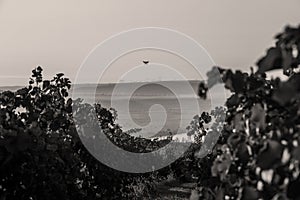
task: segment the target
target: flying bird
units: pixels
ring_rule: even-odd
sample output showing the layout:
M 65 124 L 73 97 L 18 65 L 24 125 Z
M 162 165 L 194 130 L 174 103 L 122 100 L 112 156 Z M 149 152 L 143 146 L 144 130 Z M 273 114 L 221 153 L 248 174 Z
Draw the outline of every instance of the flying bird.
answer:
M 147 60 L 143 60 L 144 65 L 145 64 L 148 64 L 150 62 Z

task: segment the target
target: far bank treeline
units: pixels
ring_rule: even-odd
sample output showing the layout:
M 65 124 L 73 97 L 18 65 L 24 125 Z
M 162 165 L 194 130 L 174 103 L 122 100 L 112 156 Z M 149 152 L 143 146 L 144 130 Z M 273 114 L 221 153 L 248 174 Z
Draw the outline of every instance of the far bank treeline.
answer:
M 217 108 L 208 113 L 199 113 L 192 121 L 188 131 L 197 141 L 184 156 L 170 166 L 156 172 L 145 174 L 129 174 L 116 171 L 98 162 L 83 146 L 76 130 L 75 124 L 87 122 L 90 118 L 74 119 L 72 113 L 76 107 L 76 112 L 96 111 L 99 123 L 106 136 L 117 145 L 129 151 L 138 153 L 152 151 L 165 145 L 171 140 L 155 141 L 133 137 L 124 132 L 116 122 L 117 112 L 102 107 L 98 104 L 92 105 L 68 98 L 71 82 L 61 72 L 51 80 L 44 80 L 42 76 L 42 68 L 38 67 L 33 70 L 28 86 L 14 92 L 6 91 L 0 93 L 0 199 L 139 199 L 152 196 L 155 192 L 155 183 L 165 179 L 171 175 L 182 181 L 197 180 L 195 191 L 199 199 L 223 199 L 227 197 L 234 199 L 300 199 L 300 179 L 299 172 L 300 148 L 299 144 L 300 112 L 300 76 L 299 72 L 300 58 L 300 27 L 286 27 L 284 31 L 276 36 L 276 45 L 267 50 L 266 54 L 257 63 L 258 69 L 249 73 L 214 67 L 208 73 L 209 80 L 199 84 L 199 96 L 205 99 L 210 87 L 223 82 L 224 87 L 232 92 L 223 108 Z M 279 78 L 267 80 L 265 72 L 280 68 L 289 80 L 283 82 Z M 219 139 L 215 142 L 212 138 L 217 135 Z M 207 156 L 203 157 L 211 147 L 213 147 Z M 208 124 L 213 120 L 212 126 Z

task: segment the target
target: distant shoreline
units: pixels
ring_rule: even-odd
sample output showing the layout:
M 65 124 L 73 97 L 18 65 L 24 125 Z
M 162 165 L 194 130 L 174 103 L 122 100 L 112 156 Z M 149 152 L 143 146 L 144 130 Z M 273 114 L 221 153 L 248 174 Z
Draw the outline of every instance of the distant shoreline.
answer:
M 167 81 L 161 80 L 163 81 L 147 81 L 129 82 L 117 82 L 119 83 L 114 82 L 108 83 L 85 83 L 75 84 L 71 84 L 72 86 L 75 85 L 85 87 L 90 87 L 96 85 L 100 86 L 101 85 L 106 86 L 110 85 L 125 84 L 143 84 L 143 85 L 147 84 L 151 84 L 168 83 L 173 83 L 186 82 L 183 80 L 165 80 Z M 7 86 L 3 85 L 5 86 L 0 86 L 0 92 L 6 91 L 7 90 L 11 91 L 15 91 L 22 88 L 28 86 L 26 85 L 21 86 L 19 85 L 11 86 Z M 201 82 L 198 80 L 186 80 L 190 83 L 196 84 Z

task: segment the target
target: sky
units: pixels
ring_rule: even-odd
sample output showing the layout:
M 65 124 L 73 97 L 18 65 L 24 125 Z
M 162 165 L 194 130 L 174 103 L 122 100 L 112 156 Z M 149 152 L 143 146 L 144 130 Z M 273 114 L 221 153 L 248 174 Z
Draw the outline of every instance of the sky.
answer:
M 273 44 L 273 36 L 284 28 L 287 24 L 296 25 L 300 22 L 300 0 L 253 0 L 249 1 L 233 0 L 222 1 L 218 0 L 192 0 L 188 1 L 160 0 L 91 0 L 87 1 L 79 0 L 28 0 L 24 1 L 10 0 L 0 0 L 0 64 L 1 68 L 0 85 L 26 85 L 32 69 L 39 65 L 44 68 L 45 77 L 50 78 L 56 73 L 63 72 L 73 81 L 80 66 L 91 50 L 97 45 L 113 35 L 126 30 L 143 27 L 160 27 L 172 29 L 183 33 L 193 38 L 207 50 L 214 61 L 218 65 L 235 69 L 247 70 L 254 65 L 256 60 L 264 54 L 267 47 Z M 121 74 L 140 64 L 144 59 L 173 66 L 179 70 L 183 70 L 188 79 L 197 79 L 192 70 L 187 70 L 190 66 L 174 56 L 156 51 L 147 51 L 133 52 L 124 56 L 114 63 L 110 71 L 103 79 L 107 82 L 115 82 Z M 146 77 L 149 80 L 165 79 L 163 76 Z

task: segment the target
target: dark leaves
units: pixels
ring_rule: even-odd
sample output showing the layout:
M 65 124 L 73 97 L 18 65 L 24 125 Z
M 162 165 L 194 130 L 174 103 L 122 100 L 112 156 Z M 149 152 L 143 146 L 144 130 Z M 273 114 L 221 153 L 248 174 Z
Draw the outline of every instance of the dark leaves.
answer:
M 239 143 L 236 153 L 236 155 L 239 160 L 242 164 L 247 164 L 249 161 L 251 157 L 250 157 L 251 155 L 249 149 L 250 147 L 245 143 L 241 143 L 240 145 Z
M 259 193 L 256 188 L 254 188 L 250 186 L 246 186 L 243 190 L 242 199 L 245 200 L 255 200 L 259 199 Z
M 233 149 L 237 147 L 239 143 L 243 142 L 243 135 L 240 133 L 234 133 L 236 134 L 231 134 L 228 138 L 227 142 L 229 146 Z
M 231 71 L 228 71 L 224 77 L 223 79 L 225 84 L 225 87 L 231 91 L 232 92 L 239 93 L 243 92 L 244 88 L 246 85 L 246 77 L 248 76 L 240 71 L 236 71 L 236 73 L 232 73 Z
M 300 146 L 299 146 L 295 148 L 292 153 L 292 156 L 295 160 L 300 161 Z
M 278 47 L 271 47 L 267 52 L 266 56 L 260 59 L 257 63 L 258 69 L 258 73 L 261 73 L 276 69 L 278 69 L 282 68 L 282 53 L 280 48 Z
M 300 186 L 300 182 L 299 177 L 298 179 L 290 182 L 287 189 L 287 197 L 289 197 L 291 199 L 299 199 L 300 195 L 300 189 L 299 191 Z
M 221 180 L 223 180 L 225 179 L 230 167 L 232 162 L 231 158 L 232 158 L 230 154 L 227 152 L 223 152 L 223 154 L 216 158 L 211 169 L 212 176 L 219 176 Z
M 42 82 L 42 71 L 43 71 L 41 67 L 39 65 L 36 69 L 32 70 L 32 78 L 34 78 L 30 80 L 30 84 L 32 82 L 31 80 L 35 81 L 37 84 L 41 82 Z
M 21 89 L 20 89 L 16 91 L 16 95 L 21 95 L 22 96 L 27 95 L 29 91 L 28 88 L 23 88 Z
M 31 78 L 30 78 L 29 82 L 30 86 L 32 84 L 34 84 L 34 80 Z
M 300 195 L 298 191 L 299 185 L 299 166 L 298 162 L 300 158 L 299 142 L 300 122 L 300 75 L 297 71 L 299 66 L 300 26 L 296 28 L 286 28 L 284 32 L 277 36 L 276 46 L 270 48 L 265 56 L 257 62 L 259 67 L 257 73 L 244 73 L 240 71 L 222 70 L 214 68 L 209 74 L 207 82 L 208 89 L 221 82 L 217 77 L 218 70 L 226 88 L 233 93 L 226 103 L 225 125 L 217 142 L 209 153 L 205 154 L 209 143 L 213 143 L 213 137 L 210 137 L 212 131 L 208 131 L 201 148 L 195 155 L 196 158 L 202 158 L 199 165 L 202 173 L 209 170 L 216 180 L 212 183 L 210 173 L 199 177 L 198 184 L 206 191 L 212 191 L 216 194 L 218 190 L 222 189 L 221 198 L 225 196 L 229 199 L 281 199 L 286 199 L 286 194 L 291 199 L 298 199 Z M 279 78 L 268 80 L 264 72 L 281 68 L 290 78 L 283 83 Z M 214 124 L 209 128 L 214 129 L 222 124 L 220 119 L 219 124 Z M 227 152 L 222 149 L 223 145 L 228 146 Z M 213 117 L 217 111 L 212 111 Z
M 252 107 L 251 112 L 252 114 L 250 119 L 253 124 L 258 128 L 263 129 L 266 127 L 265 118 L 266 120 L 266 113 L 262 106 L 260 104 L 256 104 Z
M 222 78 L 221 74 L 223 70 L 221 68 L 214 66 L 211 71 L 207 72 L 207 76 L 208 78 L 207 83 L 207 87 L 210 88 L 219 83 L 222 83 Z
M 263 170 L 273 168 L 275 165 L 280 163 L 282 157 L 283 149 L 282 145 L 276 141 L 272 140 L 269 141 L 265 143 L 265 148 L 262 149 L 257 158 L 257 165 Z
M 54 144 L 50 145 L 52 144 L 48 144 L 46 147 L 47 150 L 55 152 L 56 150 L 57 152 L 58 146 Z
M 206 99 L 207 97 L 207 93 L 208 89 L 213 87 L 215 85 L 223 82 L 222 79 L 222 74 L 224 70 L 218 67 L 214 66 L 211 71 L 207 72 L 207 76 L 208 78 L 206 82 L 206 84 L 204 81 L 200 82 L 198 90 L 198 94 L 200 98 Z
M 299 74 L 294 74 L 288 81 L 281 83 L 279 87 L 275 90 L 273 94 L 272 99 L 278 103 L 283 106 L 290 102 L 292 102 L 296 98 L 300 96 L 298 94 L 300 90 L 300 74 L 298 73 Z
M 208 112 L 203 112 L 201 115 L 201 117 L 205 123 L 207 123 L 211 122 L 212 119 Z
M 240 99 L 237 94 L 233 94 L 232 96 L 227 99 L 226 104 L 227 107 L 230 108 L 238 106 L 240 103 Z
M 50 129 L 54 131 L 58 130 L 59 129 L 61 124 L 60 120 L 56 120 L 52 121 L 52 123 L 50 125 Z
M 60 78 L 65 75 L 63 73 L 59 73 L 55 75 L 58 77 L 56 78 Z
M 66 89 L 62 89 L 61 92 L 63 97 L 67 97 L 68 95 L 68 93 Z
M 47 89 L 50 85 L 50 81 L 48 80 L 44 80 L 43 83 L 43 89 Z
M 286 27 L 283 33 L 278 34 L 276 37 L 276 46 L 272 47 L 268 50 L 266 55 L 257 62 L 257 66 L 259 67 L 257 73 L 261 73 L 275 69 L 283 69 L 284 74 L 288 76 L 292 75 L 300 63 L 299 49 L 300 37 L 299 38 L 300 32 L 300 27 L 294 28 L 290 27 Z
M 202 81 L 199 85 L 198 92 L 199 97 L 203 98 L 204 99 L 208 98 L 207 97 L 207 93 L 208 89 L 207 85 L 203 82 Z
M 290 102 L 294 96 L 294 95 L 296 92 L 296 90 L 294 86 L 288 83 L 282 83 L 278 89 L 274 91 L 272 98 L 272 99 L 278 103 L 283 106 Z

